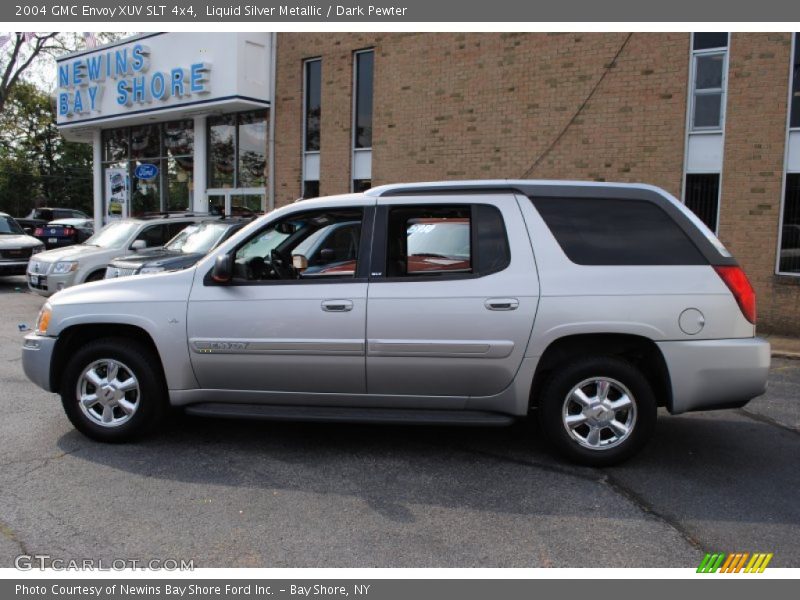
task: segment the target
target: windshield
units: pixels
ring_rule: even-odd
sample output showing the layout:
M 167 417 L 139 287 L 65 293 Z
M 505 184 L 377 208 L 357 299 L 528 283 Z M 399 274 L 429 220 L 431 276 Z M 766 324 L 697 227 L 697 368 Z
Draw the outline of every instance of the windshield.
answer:
M 112 248 L 124 245 L 133 233 L 140 227 L 140 223 L 132 221 L 121 221 L 108 224 L 102 229 L 86 240 L 85 244 L 107 248 Z
M 200 253 L 204 254 L 211 250 L 218 241 L 226 232 L 230 226 L 222 223 L 204 223 L 196 225 L 192 225 L 184 229 L 165 245 L 165 249 L 176 252 L 189 253 Z
M 247 259 L 255 257 L 269 258 L 270 251 L 276 248 L 282 242 L 289 237 L 289 233 L 282 233 L 270 228 L 269 229 L 252 239 L 237 252 L 237 259 Z
M 0 216 L 0 235 L 19 235 L 24 234 L 24 232 L 17 222 L 13 219 L 9 217 L 4 216 Z
M 439 256 L 468 259 L 470 255 L 470 229 L 468 220 L 452 221 L 441 221 L 430 219 L 423 220 L 421 219 L 409 225 L 407 232 L 408 256 Z

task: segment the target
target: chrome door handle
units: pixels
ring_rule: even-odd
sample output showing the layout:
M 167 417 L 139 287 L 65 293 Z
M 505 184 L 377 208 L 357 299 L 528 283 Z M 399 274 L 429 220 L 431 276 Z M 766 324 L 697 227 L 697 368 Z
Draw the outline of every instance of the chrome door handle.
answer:
M 353 310 L 353 302 L 350 300 L 324 300 L 321 305 L 322 310 L 326 312 L 347 312 Z
M 485 301 L 484 305 L 488 310 L 497 311 L 505 311 L 516 310 L 519 305 L 519 301 L 515 298 L 490 298 Z

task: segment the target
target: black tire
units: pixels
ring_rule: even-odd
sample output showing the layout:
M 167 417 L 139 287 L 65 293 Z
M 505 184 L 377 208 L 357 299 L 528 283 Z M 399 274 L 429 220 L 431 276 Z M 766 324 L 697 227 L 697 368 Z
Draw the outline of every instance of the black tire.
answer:
M 654 433 L 657 415 L 657 403 L 650 384 L 644 375 L 632 364 L 620 358 L 599 356 L 584 358 L 558 366 L 543 386 L 538 413 L 543 431 L 553 446 L 561 455 L 574 462 L 591 467 L 601 467 L 610 466 L 626 460 L 640 451 Z M 593 419 L 573 428 L 574 434 L 569 433 L 564 418 L 565 404 L 568 415 L 576 417 L 576 422 L 581 422 L 586 416 L 575 396 L 569 402 L 567 396 L 581 383 L 589 381 L 583 389 L 586 396 L 594 392 L 592 399 L 598 397 L 599 387 L 593 378 L 602 378 L 609 385 L 608 400 L 621 400 L 621 390 L 627 391 L 632 400 L 632 408 L 622 409 L 614 413 L 616 426 L 617 416 L 628 423 L 629 412 L 633 413 L 628 434 L 620 434 L 609 425 L 598 425 Z M 599 430 L 598 437 L 591 441 L 588 433 L 593 429 Z M 585 446 L 594 440 L 597 445 L 593 448 Z M 600 417 L 607 418 L 610 413 L 601 411 Z M 573 435 L 584 438 L 582 444 Z M 593 408 L 586 408 L 587 413 Z
M 89 274 L 84 281 L 84 283 L 98 281 L 103 280 L 105 276 L 105 270 L 98 270 Z
M 168 408 L 166 384 L 157 363 L 158 359 L 148 347 L 137 340 L 121 337 L 97 339 L 78 349 L 68 362 L 63 373 L 60 392 L 63 407 L 69 419 L 75 428 L 88 437 L 101 442 L 127 442 L 138 438 L 150 432 L 163 422 Z M 84 411 L 80 405 L 79 379 L 91 364 L 110 359 L 119 363 L 123 381 L 127 381 L 130 374 L 138 381 L 138 392 L 126 392 L 121 396 L 136 407 L 126 420 L 121 406 L 111 407 L 112 418 L 120 420 L 118 425 L 102 425 L 85 412 L 95 414 L 103 410 L 103 404 L 97 404 Z M 99 388 L 91 385 L 84 390 L 88 393 L 97 392 Z M 103 372 L 104 364 L 98 364 L 99 372 Z M 107 380 L 108 372 L 106 368 L 105 373 Z

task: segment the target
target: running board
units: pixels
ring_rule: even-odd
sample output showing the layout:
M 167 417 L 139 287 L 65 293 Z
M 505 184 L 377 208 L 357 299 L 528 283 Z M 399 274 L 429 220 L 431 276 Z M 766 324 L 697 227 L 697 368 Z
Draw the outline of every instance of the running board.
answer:
M 472 411 L 378 408 L 326 407 L 213 403 L 203 403 L 185 407 L 185 412 L 190 415 L 237 419 L 256 419 L 286 421 L 366 423 L 385 424 L 485 426 L 506 426 L 514 423 L 514 418 L 508 415 L 490 412 Z

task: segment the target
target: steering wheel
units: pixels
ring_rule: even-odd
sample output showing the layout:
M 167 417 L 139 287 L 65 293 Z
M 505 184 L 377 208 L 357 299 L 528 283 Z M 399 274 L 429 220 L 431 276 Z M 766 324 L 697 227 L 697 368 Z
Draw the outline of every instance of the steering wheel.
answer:
M 287 264 L 287 261 L 284 255 L 277 249 L 272 249 L 270 253 L 272 271 L 273 270 L 278 279 L 294 279 L 294 270 L 291 266 L 291 263 Z
M 245 264 L 247 271 L 247 280 L 259 280 L 268 278 L 269 272 L 270 272 L 264 259 L 259 256 L 254 256 L 247 260 Z

